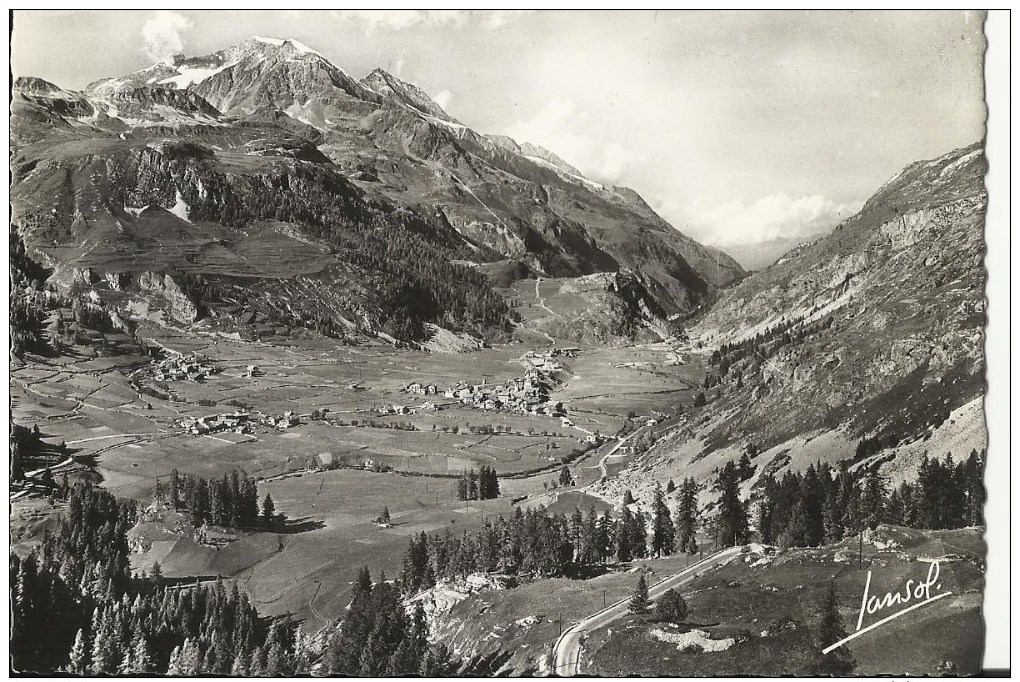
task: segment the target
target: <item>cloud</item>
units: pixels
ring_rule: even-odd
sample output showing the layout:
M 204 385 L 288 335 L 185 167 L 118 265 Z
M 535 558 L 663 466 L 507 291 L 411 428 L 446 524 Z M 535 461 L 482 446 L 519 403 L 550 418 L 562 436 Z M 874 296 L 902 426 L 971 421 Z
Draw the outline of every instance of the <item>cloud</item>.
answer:
M 805 238 L 828 231 L 859 209 L 859 205 L 836 202 L 822 195 L 792 197 L 784 193 L 775 193 L 763 197 L 749 205 L 741 201 L 733 201 L 705 209 L 695 208 L 690 217 L 690 228 L 703 240 L 718 246 L 761 243 L 780 238 L 794 239 Z
M 433 101 L 437 104 L 442 108 L 445 109 L 453 98 L 453 94 L 448 90 L 443 90 L 432 97 Z
M 589 179 L 610 183 L 616 183 L 628 176 L 630 168 L 644 159 L 643 155 L 617 142 L 604 142 L 605 136 L 587 111 L 579 110 L 573 100 L 558 97 L 552 99 L 532 117 L 515 123 L 508 127 L 506 133 L 519 142 L 527 142 L 543 146 L 583 172 Z
M 144 43 L 143 50 L 147 56 L 154 60 L 159 61 L 184 51 L 184 45 L 182 33 L 191 28 L 192 24 L 191 20 L 179 13 L 163 10 L 157 12 L 144 23 L 142 30 L 142 35 Z
M 353 20 L 363 25 L 368 33 L 377 29 L 397 31 L 424 25 L 462 25 L 468 20 L 467 12 L 456 10 L 338 10 L 335 14 L 341 18 Z
M 476 22 L 490 29 L 495 29 L 505 25 L 514 19 L 534 11 L 532 10 L 358 10 L 337 10 L 333 14 L 342 19 L 348 19 L 361 24 L 368 33 L 380 29 L 396 31 L 419 27 L 436 26 L 449 26 L 460 27 L 469 22 Z
M 535 10 L 494 10 L 492 11 L 480 11 L 478 15 L 486 17 L 486 25 L 491 29 L 495 29 L 503 26 L 515 19 L 535 12 Z

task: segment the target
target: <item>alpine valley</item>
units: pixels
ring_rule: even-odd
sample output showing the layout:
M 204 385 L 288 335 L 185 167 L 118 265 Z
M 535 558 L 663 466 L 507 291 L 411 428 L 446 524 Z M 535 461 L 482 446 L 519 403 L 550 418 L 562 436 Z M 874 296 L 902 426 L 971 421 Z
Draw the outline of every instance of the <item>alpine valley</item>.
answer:
M 204 57 L 175 56 L 135 73 L 97 80 L 78 92 L 26 75 L 14 80 L 11 105 L 11 496 L 12 672 L 201 675 L 650 675 L 973 674 L 980 668 L 983 574 L 985 160 L 982 142 L 911 164 L 875 192 L 856 215 L 755 273 L 668 224 L 632 189 L 596 182 L 550 150 L 458 122 L 418 87 L 378 68 L 360 80 L 297 40 L 255 37 Z M 866 563 L 889 590 L 938 563 L 949 596 L 874 634 L 821 654 L 857 616 Z

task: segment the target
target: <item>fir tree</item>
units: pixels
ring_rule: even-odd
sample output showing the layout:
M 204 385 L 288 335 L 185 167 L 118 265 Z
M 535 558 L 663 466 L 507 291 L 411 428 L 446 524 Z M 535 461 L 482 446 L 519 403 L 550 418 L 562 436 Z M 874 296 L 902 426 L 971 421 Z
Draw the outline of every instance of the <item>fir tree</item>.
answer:
M 819 652 L 846 637 L 846 628 L 839 610 L 839 606 L 834 582 L 829 582 L 821 609 L 817 647 Z M 825 654 L 819 654 L 816 664 L 817 674 L 829 676 L 848 676 L 855 667 L 855 663 L 847 647 L 843 645 Z
M 696 534 L 699 523 L 698 517 L 699 513 L 697 499 L 699 487 L 694 478 L 687 478 L 681 484 L 676 515 L 677 550 L 693 554 L 697 552 Z
M 732 546 L 746 542 L 749 533 L 746 509 L 739 496 L 739 482 L 736 468 L 730 460 L 718 474 L 718 485 L 721 491 L 717 524 L 717 536 L 722 546 Z
M 561 469 L 559 474 L 558 483 L 562 486 L 572 486 L 574 483 L 572 476 L 568 467 L 565 464 Z
M 83 629 L 79 628 L 76 633 L 74 643 L 70 653 L 70 662 L 69 671 L 73 674 L 83 676 L 87 673 L 90 668 L 90 661 L 88 651 L 88 646 Z
M 628 604 L 628 608 L 631 613 L 638 614 L 644 614 L 648 612 L 652 604 L 648 595 L 648 589 L 645 574 L 642 572 L 639 577 L 635 590 Z
M 652 515 L 652 550 L 658 557 L 664 553 L 668 554 L 672 552 L 675 541 L 675 529 L 661 486 L 657 483 L 653 494 Z

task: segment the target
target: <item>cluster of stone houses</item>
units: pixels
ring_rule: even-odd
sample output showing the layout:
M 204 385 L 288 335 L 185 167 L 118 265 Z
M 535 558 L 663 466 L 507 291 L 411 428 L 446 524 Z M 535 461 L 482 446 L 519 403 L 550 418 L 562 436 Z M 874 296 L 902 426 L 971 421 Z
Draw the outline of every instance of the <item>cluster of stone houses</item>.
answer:
M 426 395 L 436 395 L 439 391 L 438 387 L 433 384 L 424 384 L 420 382 L 413 382 L 403 389 L 406 392 L 411 394 Z
M 184 380 L 195 381 L 202 381 L 217 370 L 212 365 L 202 361 L 197 355 L 172 353 L 170 356 L 156 363 L 153 369 L 153 376 L 158 381 L 180 381 Z
M 228 431 L 239 433 L 250 433 L 252 426 L 257 424 L 282 430 L 296 426 L 301 423 L 299 417 L 289 410 L 282 415 L 270 415 L 237 411 L 232 413 L 211 415 L 194 418 L 187 418 L 181 421 L 181 425 L 187 432 L 197 435 L 202 435 L 219 432 Z
M 551 403 L 549 396 L 550 388 L 545 373 L 537 367 L 531 367 L 521 376 L 501 384 L 470 384 L 461 382 L 441 392 L 444 397 L 485 410 L 506 410 L 524 414 L 538 414 L 556 416 L 564 414 L 562 403 Z M 406 388 L 405 391 L 425 395 L 437 395 L 441 390 L 435 386 L 416 382 Z M 436 403 L 427 400 L 417 409 L 436 409 Z

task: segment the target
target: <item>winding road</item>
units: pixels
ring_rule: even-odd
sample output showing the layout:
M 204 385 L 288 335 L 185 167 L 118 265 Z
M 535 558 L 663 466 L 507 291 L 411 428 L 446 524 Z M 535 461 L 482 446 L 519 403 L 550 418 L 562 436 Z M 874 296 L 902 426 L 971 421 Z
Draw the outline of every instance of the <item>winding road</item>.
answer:
M 588 633 L 605 626 L 626 614 L 630 596 L 605 608 L 585 618 L 578 623 L 565 630 L 555 644 L 553 655 L 554 666 L 552 674 L 558 676 L 573 676 L 581 674 L 581 646 Z M 722 550 L 659 582 L 649 588 L 649 598 L 655 600 L 669 589 L 686 584 L 695 578 L 724 564 L 743 550 L 743 546 L 736 546 Z

